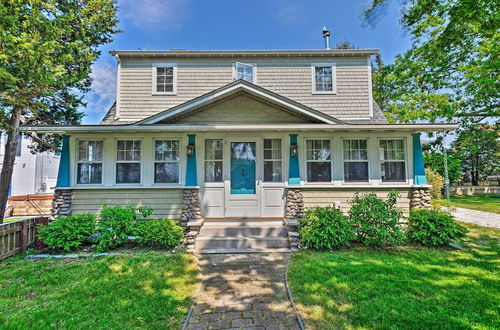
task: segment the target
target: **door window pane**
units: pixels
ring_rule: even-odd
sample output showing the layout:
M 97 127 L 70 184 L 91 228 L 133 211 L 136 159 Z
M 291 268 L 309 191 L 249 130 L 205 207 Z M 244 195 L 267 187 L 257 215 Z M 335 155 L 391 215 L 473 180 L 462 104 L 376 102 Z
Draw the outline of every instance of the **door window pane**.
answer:
M 282 143 L 281 139 L 264 139 L 264 182 L 282 182 Z
M 204 154 L 205 182 L 223 182 L 223 177 L 222 173 L 223 169 L 223 139 L 205 139 L 205 145 Z
M 231 142 L 231 194 L 255 194 L 256 192 L 255 182 L 256 162 L 256 142 Z

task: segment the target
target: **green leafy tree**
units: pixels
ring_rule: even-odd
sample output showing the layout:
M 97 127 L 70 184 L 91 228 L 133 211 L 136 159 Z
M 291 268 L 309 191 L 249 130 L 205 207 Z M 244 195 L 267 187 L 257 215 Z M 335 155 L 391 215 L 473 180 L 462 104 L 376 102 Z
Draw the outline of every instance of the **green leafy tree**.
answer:
M 117 31 L 116 7 L 113 0 L 2 0 L 0 6 L 0 128 L 6 132 L 8 136 L 0 179 L 0 224 L 3 219 L 9 187 L 11 180 L 20 125 L 43 124 L 54 125 L 79 123 L 83 115 L 76 110 L 82 103 L 81 94 L 89 90 L 91 83 L 91 66 L 100 54 L 99 46 L 110 42 Z M 50 136 L 40 140 L 42 149 L 58 143 L 57 137 Z
M 443 152 L 434 151 L 430 152 L 424 153 L 424 159 L 425 167 L 430 168 L 441 175 L 443 177 L 445 177 L 444 156 Z M 461 164 L 460 159 L 454 156 L 453 153 L 448 150 L 447 151 L 448 177 L 450 185 L 455 183 L 462 177 Z
M 498 118 L 500 111 L 499 103 L 500 99 L 498 76 L 498 63 L 500 63 L 500 7 L 497 0 L 403 0 L 401 23 L 412 38 L 412 48 L 398 56 L 393 64 L 377 67 L 374 77 L 374 96 L 376 100 L 383 100 L 380 104 L 390 120 L 401 122 L 413 122 L 419 120 L 442 121 L 453 119 L 466 123 L 476 123 L 487 118 Z M 385 7 L 390 0 L 372 0 L 369 7 L 363 12 L 367 23 L 374 24 L 383 13 Z
M 477 185 L 489 175 L 500 175 L 500 150 L 499 129 L 500 125 L 481 125 L 468 127 L 459 131 L 457 138 L 452 145 L 455 151 L 457 157 L 461 159 L 462 165 L 462 170 L 465 180 L 473 185 Z

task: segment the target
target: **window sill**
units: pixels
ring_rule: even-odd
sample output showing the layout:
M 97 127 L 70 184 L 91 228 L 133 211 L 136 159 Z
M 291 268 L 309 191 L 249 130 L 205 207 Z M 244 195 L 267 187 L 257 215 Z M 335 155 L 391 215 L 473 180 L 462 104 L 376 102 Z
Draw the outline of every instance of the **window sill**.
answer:
M 315 95 L 335 95 L 338 93 L 335 91 L 313 91 L 312 94 Z
M 152 95 L 155 96 L 162 96 L 169 95 L 174 96 L 178 94 L 175 92 L 153 92 Z

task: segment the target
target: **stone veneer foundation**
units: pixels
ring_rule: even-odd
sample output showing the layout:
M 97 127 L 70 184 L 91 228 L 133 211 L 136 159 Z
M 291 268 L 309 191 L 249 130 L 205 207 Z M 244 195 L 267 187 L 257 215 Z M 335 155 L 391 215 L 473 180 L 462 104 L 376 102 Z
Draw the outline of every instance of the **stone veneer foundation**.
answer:
M 430 189 L 427 187 L 416 187 L 412 189 L 411 203 L 410 207 L 412 209 L 420 207 L 425 208 L 429 208 L 432 206 L 431 203 Z
M 72 203 L 72 190 L 65 190 L 57 189 L 54 191 L 54 195 L 52 203 L 51 214 L 50 219 L 53 220 L 57 217 L 62 215 L 63 216 L 71 215 L 72 209 L 71 211 Z

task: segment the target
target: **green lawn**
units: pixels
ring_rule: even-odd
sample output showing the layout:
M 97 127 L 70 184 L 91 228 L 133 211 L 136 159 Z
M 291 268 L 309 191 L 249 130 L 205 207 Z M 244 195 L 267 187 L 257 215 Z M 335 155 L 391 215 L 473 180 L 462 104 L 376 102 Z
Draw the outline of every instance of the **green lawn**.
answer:
M 111 256 L 92 259 L 30 261 L 21 255 L 0 262 L 0 329 L 125 329 L 140 328 L 157 329 L 162 328 L 179 329 L 186 315 L 197 284 L 198 269 L 193 256 L 186 254 L 171 254 L 154 252 L 131 256 Z
M 500 329 L 500 269 L 499 246 L 500 230 L 464 224 L 470 231 L 464 243 L 466 250 L 432 249 L 417 247 L 406 247 L 382 249 L 372 249 L 360 247 L 330 252 L 302 252 L 293 255 L 289 270 L 289 279 L 293 296 L 309 328 L 324 329 L 352 328 L 377 329 Z
M 500 198 L 493 197 L 499 195 L 485 194 L 483 195 L 461 196 L 452 196 L 450 200 L 451 206 L 483 211 L 489 212 L 500 213 Z M 442 206 L 448 206 L 446 199 L 434 200 L 435 205 Z

